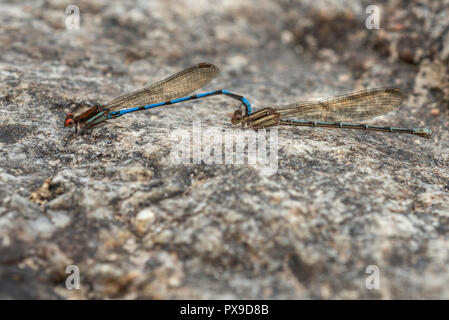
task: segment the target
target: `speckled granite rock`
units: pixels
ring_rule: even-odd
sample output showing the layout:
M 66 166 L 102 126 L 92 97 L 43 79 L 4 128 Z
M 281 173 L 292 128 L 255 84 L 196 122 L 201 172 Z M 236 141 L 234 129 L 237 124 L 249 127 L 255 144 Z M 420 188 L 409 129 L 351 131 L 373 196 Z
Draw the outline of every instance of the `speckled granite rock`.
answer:
M 65 30 L 66 1 L 50 1 L 1 3 L 0 16 L 0 298 L 146 298 L 150 299 L 199 298 L 343 299 L 352 298 L 449 298 L 449 140 L 448 125 L 449 5 L 447 0 L 428 5 L 417 1 L 390 1 L 383 6 L 380 30 L 366 30 L 364 7 L 357 1 L 279 1 L 192 1 L 162 2 L 79 1 L 81 28 L 75 32 Z M 412 136 L 308 128 L 278 131 L 278 167 L 275 174 L 265 175 L 259 165 L 175 164 L 170 157 L 174 144 L 168 137 L 175 129 L 193 130 L 193 122 L 201 119 L 202 130 L 214 126 L 229 130 L 229 116 L 236 104 L 221 96 L 124 117 L 69 142 L 72 132 L 63 128 L 64 115 L 78 105 L 93 105 L 160 79 L 187 66 L 204 60 L 221 67 L 221 75 L 203 90 L 225 88 L 246 95 L 256 108 L 339 94 L 358 89 L 393 85 L 410 92 L 405 107 L 372 122 L 413 127 L 426 126 L 436 131 L 431 141 Z M 79 291 L 65 288 L 67 265 L 79 266 L 81 279 Z M 372 264 L 380 269 L 380 289 L 367 290 L 365 269 Z

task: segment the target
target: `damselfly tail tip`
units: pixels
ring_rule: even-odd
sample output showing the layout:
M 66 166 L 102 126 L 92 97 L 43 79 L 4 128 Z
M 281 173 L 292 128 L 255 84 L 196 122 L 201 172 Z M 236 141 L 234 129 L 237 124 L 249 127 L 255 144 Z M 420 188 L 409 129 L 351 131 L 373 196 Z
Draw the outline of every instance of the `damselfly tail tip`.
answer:
M 433 133 L 434 132 L 430 129 L 426 128 L 416 128 L 418 129 L 413 129 L 413 134 L 429 139 L 430 139 Z

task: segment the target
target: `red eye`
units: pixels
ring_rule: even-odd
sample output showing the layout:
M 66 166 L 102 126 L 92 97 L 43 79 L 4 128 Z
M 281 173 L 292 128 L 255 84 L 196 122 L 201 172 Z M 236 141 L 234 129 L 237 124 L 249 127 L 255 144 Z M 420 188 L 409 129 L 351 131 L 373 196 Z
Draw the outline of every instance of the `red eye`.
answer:
M 68 127 L 72 126 L 75 122 L 73 118 L 73 114 L 72 113 L 68 113 L 66 116 L 65 122 L 64 126 L 67 127 Z
M 66 119 L 65 123 L 65 127 L 70 127 L 74 124 L 74 120 L 70 118 Z

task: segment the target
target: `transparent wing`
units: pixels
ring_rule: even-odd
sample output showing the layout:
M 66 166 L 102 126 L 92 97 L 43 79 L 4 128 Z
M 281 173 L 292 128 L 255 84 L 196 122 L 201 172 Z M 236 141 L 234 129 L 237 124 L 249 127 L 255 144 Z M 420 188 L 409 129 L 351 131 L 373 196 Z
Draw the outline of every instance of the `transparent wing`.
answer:
M 362 120 L 378 116 L 394 110 L 402 104 L 406 96 L 400 89 L 394 88 L 378 88 L 355 92 L 318 101 L 301 102 L 292 104 L 275 109 L 280 115 L 282 119 L 293 117 L 310 120 L 348 121 Z
M 209 82 L 218 75 L 219 69 L 215 65 L 207 63 L 199 63 L 199 64 L 189 67 L 163 80 L 141 89 L 118 97 L 104 105 L 103 108 L 107 108 L 111 111 L 119 109 L 123 109 L 142 106 L 175 99 L 186 96 L 207 84 Z

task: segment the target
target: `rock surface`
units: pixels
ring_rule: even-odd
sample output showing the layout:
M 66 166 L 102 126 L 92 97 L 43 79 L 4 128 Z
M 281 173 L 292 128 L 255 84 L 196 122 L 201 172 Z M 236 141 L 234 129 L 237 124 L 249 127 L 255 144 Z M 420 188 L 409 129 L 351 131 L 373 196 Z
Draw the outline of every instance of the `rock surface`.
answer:
M 43 298 L 248 299 L 449 298 L 449 119 L 449 1 L 389 1 L 382 6 L 379 30 L 367 30 L 365 6 L 358 1 L 190 1 L 79 1 L 80 30 L 66 30 L 66 1 L 54 0 L 28 4 L 19 1 L 1 5 L 0 18 L 0 298 Z M 411 127 L 430 127 L 436 132 L 430 140 L 408 135 L 306 128 L 278 129 L 277 170 L 268 176 L 260 165 L 240 164 L 175 163 L 171 155 L 176 145 L 169 137 L 177 128 L 192 134 L 200 121 L 202 131 L 214 126 L 241 136 L 246 131 L 229 126 L 229 118 L 237 103 L 227 98 L 215 97 L 128 115 L 73 139 L 73 130 L 62 127 L 66 113 L 79 106 L 103 103 L 119 94 L 134 90 L 202 60 L 220 66 L 221 75 L 200 92 L 224 88 L 245 95 L 256 108 L 334 95 L 356 90 L 384 86 L 400 87 L 409 93 L 405 106 L 370 123 Z M 68 290 L 65 286 L 67 265 L 79 266 L 80 290 Z M 377 266 L 380 273 L 380 289 L 367 289 L 367 266 Z

